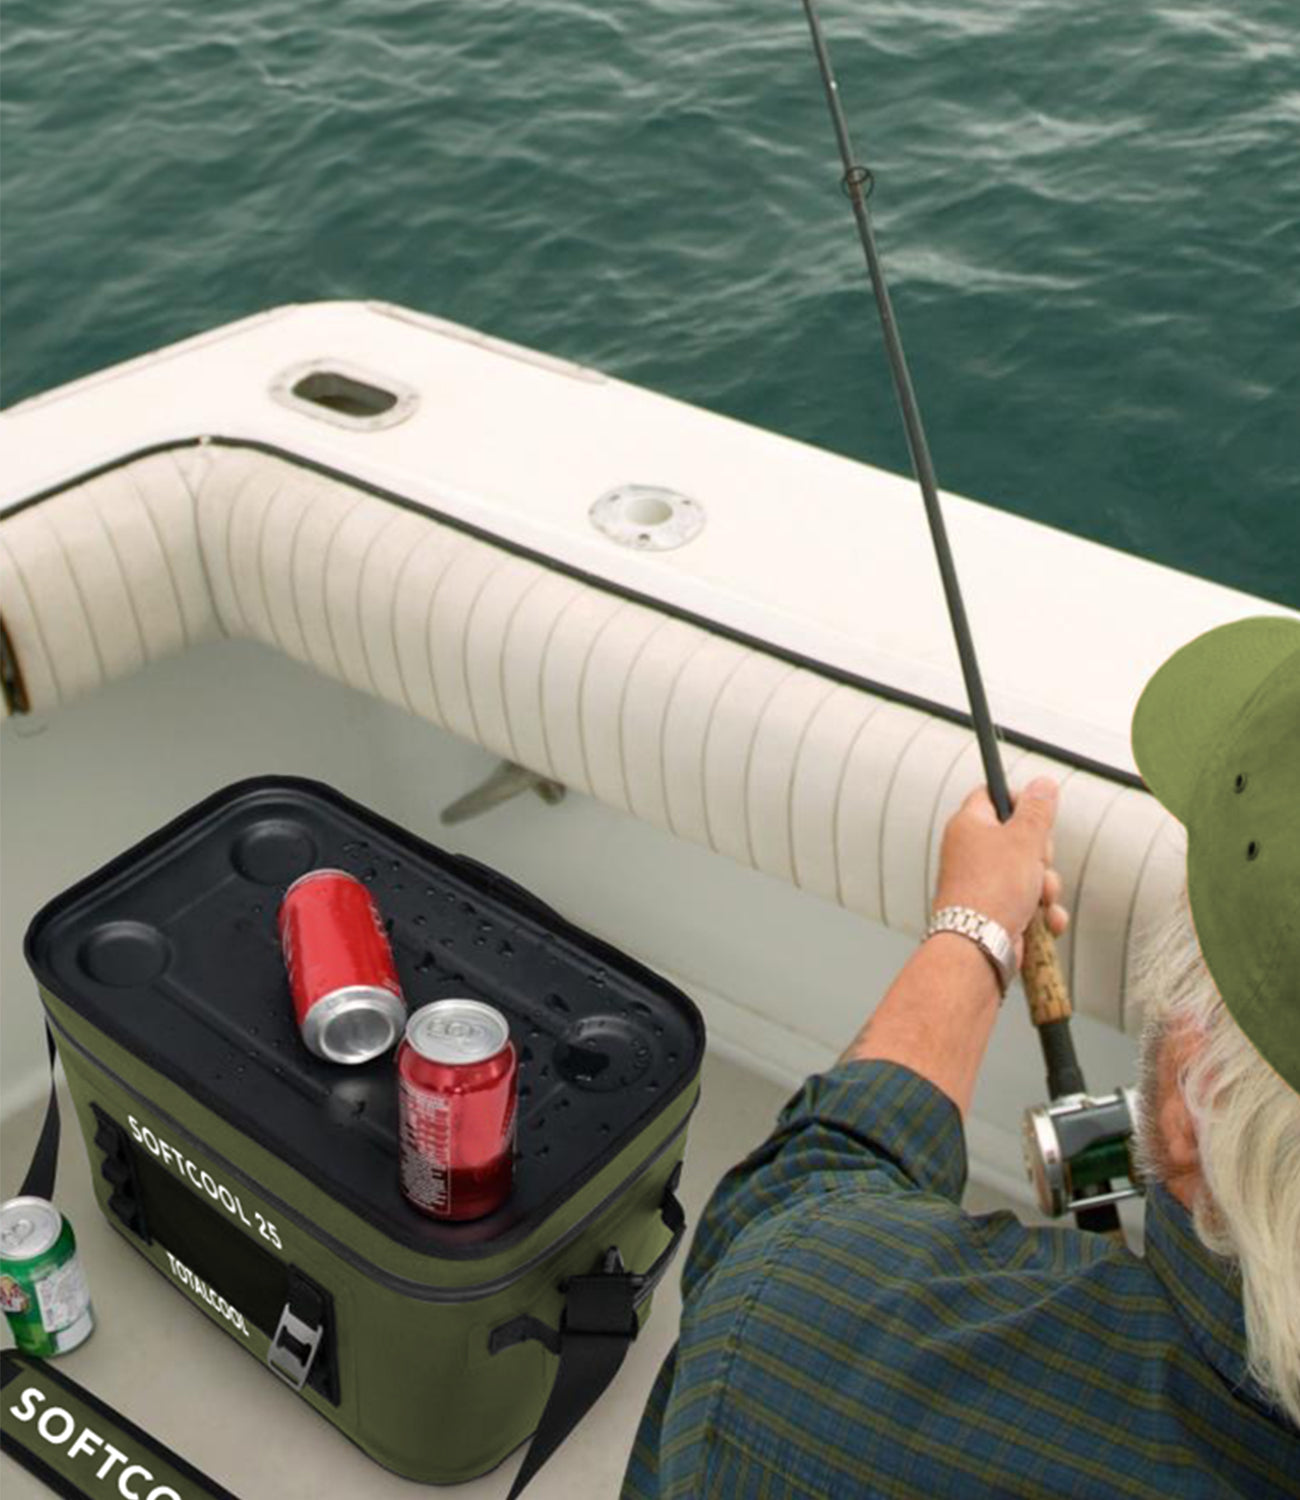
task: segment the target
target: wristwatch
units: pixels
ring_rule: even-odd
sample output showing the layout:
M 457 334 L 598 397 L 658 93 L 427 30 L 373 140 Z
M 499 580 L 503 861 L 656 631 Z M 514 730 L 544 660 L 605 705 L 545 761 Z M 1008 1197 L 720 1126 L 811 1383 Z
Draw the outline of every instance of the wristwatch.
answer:
M 962 906 L 947 906 L 935 912 L 931 918 L 925 934 L 926 939 L 938 932 L 955 932 L 971 940 L 986 954 L 996 971 L 1003 996 L 1016 971 L 1014 944 L 1006 929 L 993 919 L 971 908 Z

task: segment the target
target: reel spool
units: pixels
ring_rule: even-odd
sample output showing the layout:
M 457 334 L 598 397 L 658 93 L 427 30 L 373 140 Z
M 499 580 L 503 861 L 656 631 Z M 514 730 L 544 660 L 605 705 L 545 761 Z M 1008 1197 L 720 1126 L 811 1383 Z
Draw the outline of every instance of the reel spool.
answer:
M 1023 1126 L 1023 1143 L 1026 1167 L 1043 1215 L 1057 1218 L 1084 1208 L 1094 1208 L 1142 1195 L 1143 1191 L 1132 1157 L 1131 1144 L 1136 1113 L 1136 1090 L 1126 1086 L 1102 1097 L 1076 1093 L 1026 1110 Z M 1087 1190 L 1097 1183 L 1128 1182 L 1127 1186 L 1089 1196 Z

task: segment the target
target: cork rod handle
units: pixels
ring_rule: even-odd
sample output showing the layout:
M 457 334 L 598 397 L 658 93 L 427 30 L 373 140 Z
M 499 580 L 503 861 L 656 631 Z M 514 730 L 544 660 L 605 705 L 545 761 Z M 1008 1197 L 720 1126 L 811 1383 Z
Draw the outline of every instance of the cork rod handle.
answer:
M 1036 912 L 1024 935 L 1024 949 L 1021 973 L 1032 1021 L 1038 1027 L 1049 1022 L 1068 1019 L 1073 1012 L 1054 940 L 1040 911 Z

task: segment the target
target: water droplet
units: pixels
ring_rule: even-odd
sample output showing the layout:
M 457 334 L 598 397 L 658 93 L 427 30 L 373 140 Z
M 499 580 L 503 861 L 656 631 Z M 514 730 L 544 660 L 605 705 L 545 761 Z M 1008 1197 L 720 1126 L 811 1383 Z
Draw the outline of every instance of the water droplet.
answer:
M 378 871 L 375 866 L 371 865 L 366 867 L 361 873 L 361 878 L 365 881 L 372 881 L 377 878 Z
M 651 1016 L 653 1013 L 652 1008 L 647 1004 L 641 1001 L 635 999 L 629 1002 L 631 1009 L 644 1016 Z
M 511 959 L 514 955 L 514 951 L 513 947 L 509 941 L 503 939 L 499 945 L 497 951 L 500 956 L 507 960 Z
M 478 931 L 482 933 L 490 933 L 493 928 L 493 924 L 489 921 L 484 920 L 478 923 Z
M 404 882 L 398 881 L 392 883 L 392 890 L 396 892 L 402 891 L 406 888 Z
M 588 976 L 589 982 L 598 987 L 603 987 L 606 982 L 606 971 L 603 969 L 599 969 Z
M 543 1144 L 537 1148 L 534 1154 L 536 1157 L 543 1158 L 549 1154 L 549 1145 Z
M 562 996 L 557 993 L 552 993 L 547 996 L 546 1003 L 553 1009 L 566 1014 L 570 1013 L 570 1007 L 568 1003 Z
M 400 871 L 401 865 L 400 861 L 394 859 L 390 861 L 390 869 L 392 872 L 396 872 Z
M 253 913 L 257 915 L 261 914 L 263 910 L 262 904 L 258 903 L 254 903 L 251 908 Z
M 425 915 L 421 914 L 416 914 L 413 919 L 414 925 L 422 927 L 427 925 L 427 919 Z
M 561 1097 L 559 1101 L 559 1107 L 563 1109 L 571 1108 L 572 1102 L 571 1098 L 566 1095 Z
M 416 966 L 416 973 L 425 973 L 436 967 L 436 961 L 432 952 L 426 950 L 422 957 Z
M 606 1122 L 602 1122 L 599 1127 L 602 1134 L 610 1135 L 611 1129 L 610 1124 Z
M 520 1051 L 520 1064 L 526 1063 L 532 1060 L 533 1054 L 531 1047 L 525 1044 Z
M 451 949 L 454 945 L 454 939 L 450 936 L 445 936 L 438 940 L 441 947 Z
M 662 1025 L 655 1025 L 653 1029 L 655 1036 L 662 1036 L 664 1033 L 664 1029 Z
M 518 1090 L 519 1097 L 527 1097 L 532 1093 L 531 1085 L 525 1084 L 520 1084 Z

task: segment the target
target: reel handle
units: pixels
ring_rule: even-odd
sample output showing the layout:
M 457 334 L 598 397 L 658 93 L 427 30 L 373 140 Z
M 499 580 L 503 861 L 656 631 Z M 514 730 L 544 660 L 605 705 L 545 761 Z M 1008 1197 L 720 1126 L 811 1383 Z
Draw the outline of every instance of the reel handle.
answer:
M 1073 1012 L 1055 943 L 1040 907 L 1024 933 L 1021 975 L 1027 998 L 1031 1018 L 1036 1028 L 1057 1021 L 1067 1020 Z

